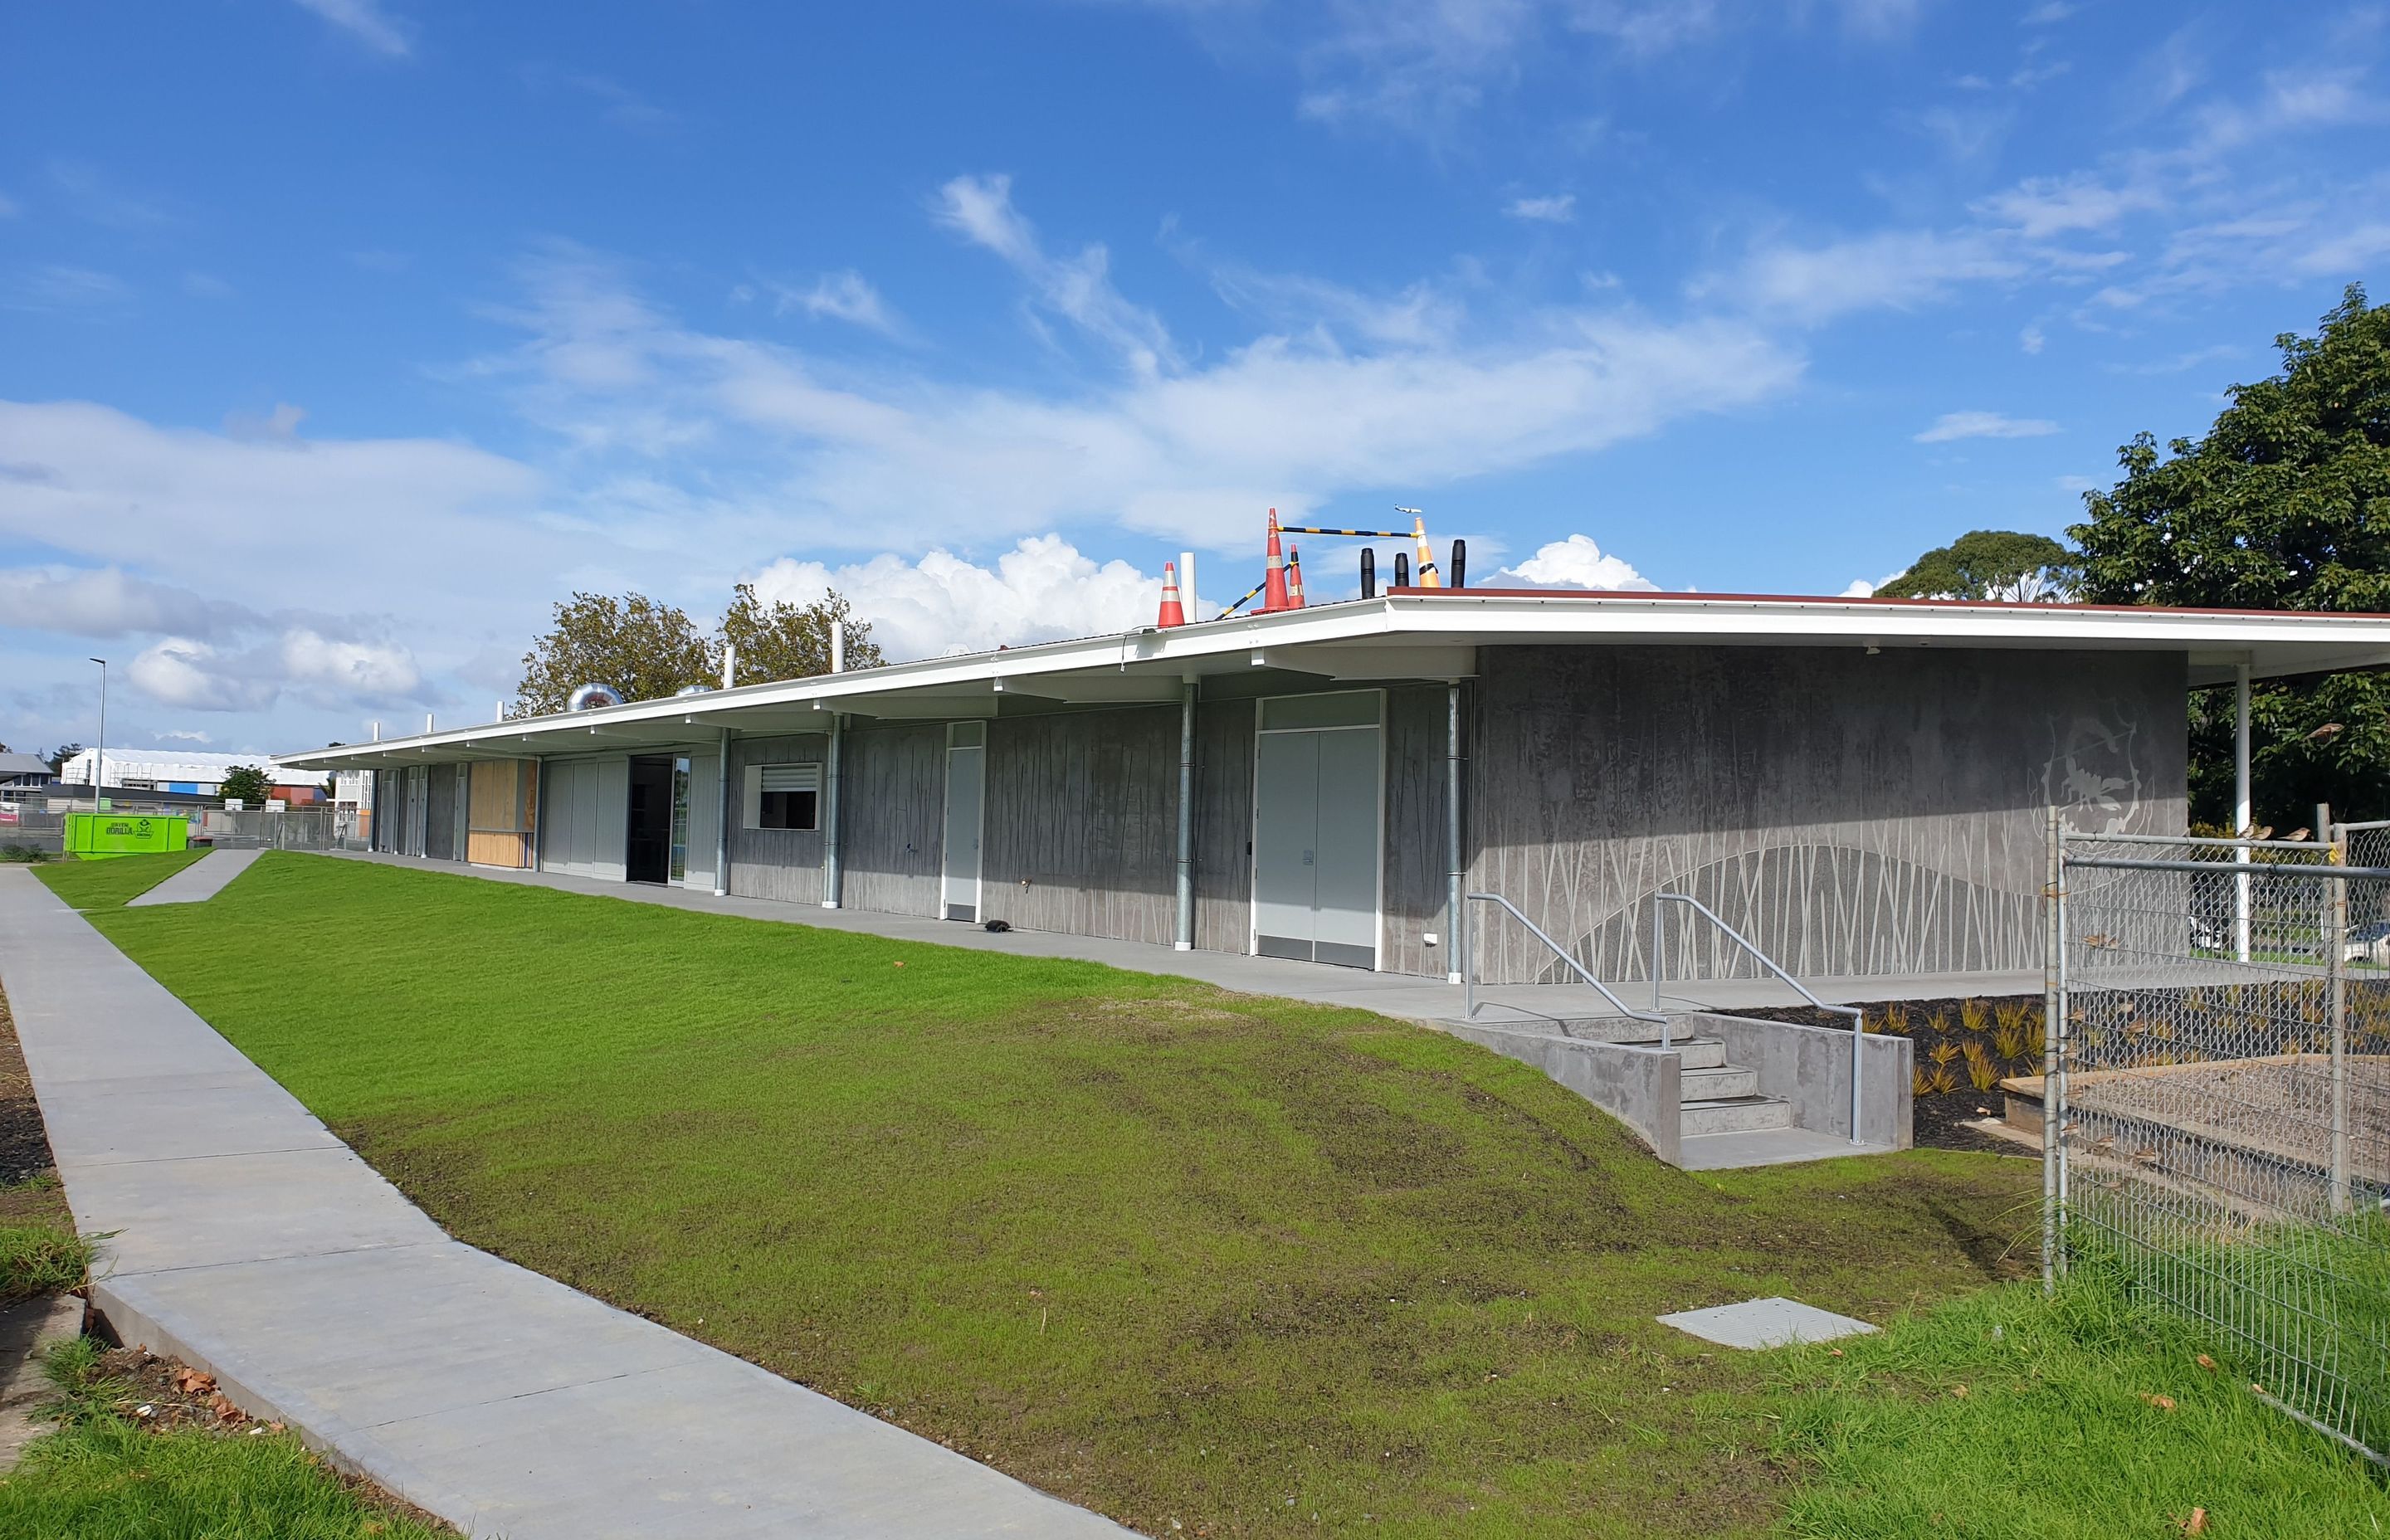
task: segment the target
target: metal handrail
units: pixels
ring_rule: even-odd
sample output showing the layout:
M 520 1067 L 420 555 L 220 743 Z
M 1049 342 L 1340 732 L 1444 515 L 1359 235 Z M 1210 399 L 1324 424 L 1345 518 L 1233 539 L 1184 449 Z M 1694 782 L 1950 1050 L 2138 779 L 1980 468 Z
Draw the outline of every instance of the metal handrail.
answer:
M 1637 1011 L 1626 1004 L 1506 898 L 1494 893 L 1473 892 L 1464 895 L 1466 901 L 1493 903 L 1505 910 L 1616 1009 L 1618 1015 L 1637 1020 L 1656 1021 L 1661 1025 L 1664 1047 L 1667 1037 L 1667 1021 L 1664 1013 Z M 1476 1007 L 1473 995 L 1473 943 L 1476 928 L 1472 926 L 1466 929 L 1461 971 L 1464 995 L 1464 1020 L 1473 1020 Z
M 1770 972 L 1799 993 L 1813 1007 L 1831 1014 L 1846 1015 L 1852 1019 L 1851 1143 L 1864 1144 L 1860 1124 L 1861 1102 L 1861 1053 L 1864 1042 L 1863 1010 L 1857 1007 L 1829 1005 L 1776 961 L 1698 900 L 1684 894 L 1663 892 L 1654 894 L 1651 969 L 1654 1010 L 1660 1007 L 1664 977 L 1664 903 L 1684 904 L 1704 918 Z M 1668 1046 L 1664 1032 L 1663 1047 Z

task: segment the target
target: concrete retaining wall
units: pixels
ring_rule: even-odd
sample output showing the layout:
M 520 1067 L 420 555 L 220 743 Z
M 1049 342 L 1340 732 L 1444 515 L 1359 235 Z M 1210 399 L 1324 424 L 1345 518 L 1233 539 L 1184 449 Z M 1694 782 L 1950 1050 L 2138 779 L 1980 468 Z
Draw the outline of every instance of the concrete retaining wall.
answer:
M 1711 1036 L 1724 1041 L 1728 1062 L 1756 1071 L 1759 1093 L 1791 1102 L 1797 1127 L 1848 1137 L 1851 1132 L 1852 1036 L 1849 1031 L 1702 1012 L 1674 1018 L 1677 1034 Z M 1868 1034 L 1861 1038 L 1861 1138 L 1902 1149 L 1912 1147 L 1912 1083 L 1914 1045 L 1907 1038 L 1889 1034 Z
M 1625 1123 L 1663 1160 L 1673 1166 L 1680 1161 L 1681 1097 L 1681 1056 L 1674 1052 L 1561 1036 L 1554 1032 L 1446 1022 L 1449 1033 L 1536 1069 Z

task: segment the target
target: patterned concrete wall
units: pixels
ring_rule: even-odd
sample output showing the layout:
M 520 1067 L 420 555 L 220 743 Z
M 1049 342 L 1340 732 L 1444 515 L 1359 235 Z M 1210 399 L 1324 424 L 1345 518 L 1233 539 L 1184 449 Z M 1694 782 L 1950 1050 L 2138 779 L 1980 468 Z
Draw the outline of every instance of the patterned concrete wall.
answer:
M 1471 887 L 1507 895 L 1605 979 L 1649 979 L 1651 893 L 1690 892 L 1798 973 L 1819 975 L 2037 967 L 2044 808 L 2056 801 L 2079 828 L 2179 833 L 2185 820 L 2185 669 L 2178 656 L 2114 653 L 1655 648 L 1483 648 L 1471 737 Z M 1558 977 L 1559 966 L 1513 923 L 1478 916 L 1481 976 L 1515 982 Z M 1672 919 L 1666 976 L 1745 976 L 1752 970 L 1727 948 Z
M 1176 806 L 1181 712 L 1175 706 L 1023 716 L 991 723 L 987 741 L 983 915 L 1026 929 L 1169 944 L 1175 940 Z

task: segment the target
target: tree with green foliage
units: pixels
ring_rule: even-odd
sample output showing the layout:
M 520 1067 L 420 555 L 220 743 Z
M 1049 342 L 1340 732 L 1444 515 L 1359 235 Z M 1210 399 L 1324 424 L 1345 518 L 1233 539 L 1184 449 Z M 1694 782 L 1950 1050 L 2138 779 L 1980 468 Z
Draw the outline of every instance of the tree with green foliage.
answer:
M 555 604 L 553 629 L 535 640 L 525 659 L 514 714 L 527 716 L 562 712 L 574 688 L 591 683 L 605 685 L 627 700 L 662 699 L 687 686 L 713 683 L 716 673 L 714 641 L 698 629 L 684 610 L 635 593 L 617 597 L 576 592 L 570 601 Z
M 238 800 L 252 807 L 262 807 L 272 790 L 272 781 L 263 768 L 256 765 L 235 765 L 226 770 L 219 785 L 219 795 L 227 800 Z
M 2081 548 L 2082 597 L 2091 601 L 2175 606 L 2381 612 L 2390 609 L 2390 306 L 2369 307 L 2364 290 L 2353 284 L 2314 337 L 2279 336 L 2282 371 L 2255 384 L 2233 386 L 2226 407 L 2202 440 L 2174 439 L 2163 456 L 2146 431 L 2119 450 L 2124 477 L 2112 490 L 2086 494 L 2087 520 L 2069 531 Z M 2257 822 L 2283 828 L 2307 824 L 2318 801 L 2352 818 L 2390 815 L 2390 692 L 2378 675 L 2352 674 L 2266 683 L 2255 693 L 2253 773 Z M 2232 704 L 2229 688 L 2195 698 L 2191 711 L 2193 818 L 2220 824 L 2230 820 Z
M 843 666 L 850 670 L 877 667 L 885 663 L 880 648 L 869 639 L 871 624 L 853 619 L 850 602 L 834 591 L 802 608 L 778 599 L 767 604 L 759 599 L 752 584 L 737 584 L 733 601 L 723 619 L 721 641 L 736 649 L 733 684 L 744 685 L 807 677 L 829 672 L 829 639 L 834 624 L 842 630 Z
M 2072 597 L 2075 581 L 2073 554 L 2056 539 L 2021 532 L 1979 530 L 1968 533 L 1947 545 L 1923 553 L 1903 574 L 1875 591 L 1884 597 L 2055 602 Z

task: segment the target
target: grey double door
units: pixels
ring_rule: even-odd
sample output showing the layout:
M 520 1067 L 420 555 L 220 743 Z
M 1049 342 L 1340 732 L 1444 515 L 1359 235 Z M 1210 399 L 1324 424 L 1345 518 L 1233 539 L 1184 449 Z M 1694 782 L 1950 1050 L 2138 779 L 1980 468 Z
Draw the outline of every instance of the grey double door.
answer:
M 1370 969 L 1376 965 L 1380 853 L 1380 729 L 1374 726 L 1261 732 L 1257 738 L 1256 812 L 1254 854 L 1256 952 L 1264 955 Z

